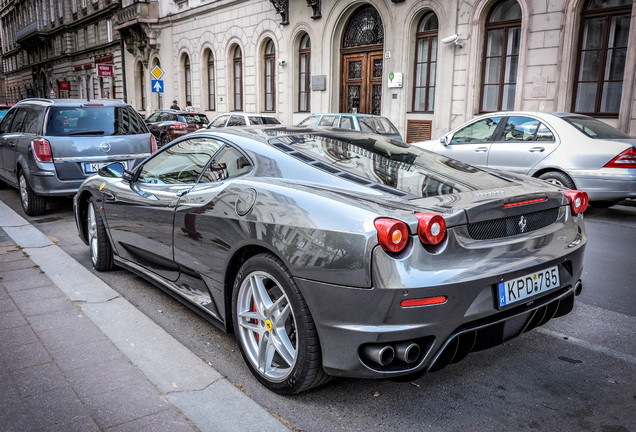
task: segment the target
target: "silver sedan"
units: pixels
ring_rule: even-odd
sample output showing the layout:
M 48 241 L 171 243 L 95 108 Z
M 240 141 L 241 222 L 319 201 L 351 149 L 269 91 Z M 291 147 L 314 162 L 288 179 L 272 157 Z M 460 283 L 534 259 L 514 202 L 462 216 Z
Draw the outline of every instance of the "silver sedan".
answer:
M 569 113 L 500 112 L 480 116 L 464 124 L 436 140 L 421 142 L 414 145 L 475 165 L 505 170 L 542 179 L 561 187 L 586 191 L 593 205 L 604 207 L 611 206 L 624 198 L 636 198 L 636 139 L 592 117 Z

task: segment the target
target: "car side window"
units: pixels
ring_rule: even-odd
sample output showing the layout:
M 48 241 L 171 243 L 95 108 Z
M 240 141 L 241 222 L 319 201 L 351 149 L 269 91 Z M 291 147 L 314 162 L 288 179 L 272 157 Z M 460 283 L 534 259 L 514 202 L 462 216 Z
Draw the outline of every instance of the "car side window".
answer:
M 501 117 L 491 117 L 482 119 L 468 125 L 455 132 L 450 142 L 451 144 L 462 143 L 471 143 L 486 142 L 490 141 L 497 128 L 497 126 L 501 119 Z
M 355 129 L 353 119 L 353 117 L 349 116 L 342 116 L 341 119 L 340 124 L 340 128 L 351 129 L 351 130 Z
M 222 147 L 223 143 L 211 138 L 200 137 L 202 138 L 191 138 L 170 146 L 159 152 L 145 163 L 141 169 L 137 178 L 138 182 L 153 184 L 194 184 L 207 165 L 212 156 Z
M 160 117 L 160 113 L 156 112 L 149 117 L 148 117 L 146 121 L 149 122 L 154 122 L 158 121 L 159 117 Z
M 36 134 L 40 133 L 40 126 L 43 116 L 43 110 L 39 109 L 29 109 L 24 120 L 23 129 L 25 133 Z
M 299 124 L 301 126 L 315 126 L 317 121 L 319 117 L 314 115 L 312 115 L 302 120 Z
M 548 128 L 537 120 L 532 118 L 519 116 L 510 116 L 504 128 L 501 140 L 506 142 L 513 141 L 554 141 L 554 137 Z
M 335 126 L 337 123 L 337 116 L 323 116 L 318 125 L 321 126 Z
M 244 117 L 239 115 L 232 115 L 228 123 L 228 126 L 242 126 L 246 125 L 246 123 Z
M 19 108 L 12 123 L 10 128 L 10 132 L 24 132 L 24 120 L 27 116 L 28 110 L 27 108 Z
M 211 126 L 216 127 L 224 127 L 226 122 L 227 121 L 229 116 L 225 115 L 218 117 L 212 122 Z
M 210 163 L 210 165 L 201 178 L 200 182 L 213 182 L 223 180 L 230 178 L 234 178 L 247 173 L 251 171 L 252 166 L 247 158 L 239 151 L 235 148 L 227 144 L 214 158 Z
M 6 133 L 10 132 L 10 130 L 11 124 L 14 118 L 17 111 L 18 110 L 13 110 L 8 112 L 6 116 L 5 116 L 0 124 L 0 133 Z

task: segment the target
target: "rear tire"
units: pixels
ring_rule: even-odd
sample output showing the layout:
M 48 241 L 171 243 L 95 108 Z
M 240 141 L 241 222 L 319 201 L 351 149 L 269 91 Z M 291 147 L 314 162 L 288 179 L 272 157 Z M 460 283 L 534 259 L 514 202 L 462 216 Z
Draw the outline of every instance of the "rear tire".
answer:
M 20 197 L 22 206 L 25 213 L 30 216 L 38 216 L 44 214 L 46 210 L 46 198 L 35 193 L 30 186 L 23 172 L 19 172 L 18 176 Z
M 549 171 L 539 176 L 538 178 L 556 186 L 567 189 L 575 189 L 575 185 L 571 178 L 567 175 L 559 171 Z
M 253 375 L 266 387 L 279 394 L 296 394 L 320 385 L 328 381 L 329 377 L 322 368 L 322 356 L 317 331 L 309 309 L 292 276 L 282 262 L 274 254 L 267 253 L 253 256 L 243 264 L 238 273 L 234 285 L 232 306 L 234 328 L 239 346 L 244 359 Z
M 113 269 L 113 254 L 111 245 L 101 215 L 93 198 L 89 198 L 87 205 L 87 219 L 86 217 L 88 239 L 92 263 L 94 268 L 99 271 L 107 271 Z

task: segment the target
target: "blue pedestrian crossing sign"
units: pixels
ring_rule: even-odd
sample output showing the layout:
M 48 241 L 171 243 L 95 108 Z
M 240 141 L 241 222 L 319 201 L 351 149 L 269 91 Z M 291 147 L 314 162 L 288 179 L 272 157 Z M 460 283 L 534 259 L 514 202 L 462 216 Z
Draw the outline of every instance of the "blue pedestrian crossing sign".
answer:
M 151 80 L 151 82 L 152 92 L 161 93 L 165 92 L 164 91 L 164 89 L 163 80 Z

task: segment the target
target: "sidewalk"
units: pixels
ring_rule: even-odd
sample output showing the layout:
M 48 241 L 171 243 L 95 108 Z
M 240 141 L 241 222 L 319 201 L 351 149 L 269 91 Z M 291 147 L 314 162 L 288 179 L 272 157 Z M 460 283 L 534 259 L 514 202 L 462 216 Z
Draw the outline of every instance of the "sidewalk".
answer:
M 0 201 L 0 383 L 0 431 L 230 431 L 255 430 L 290 431 L 283 424 L 225 379 L 217 372 L 135 308 L 96 276 L 75 261 L 38 230 Z

